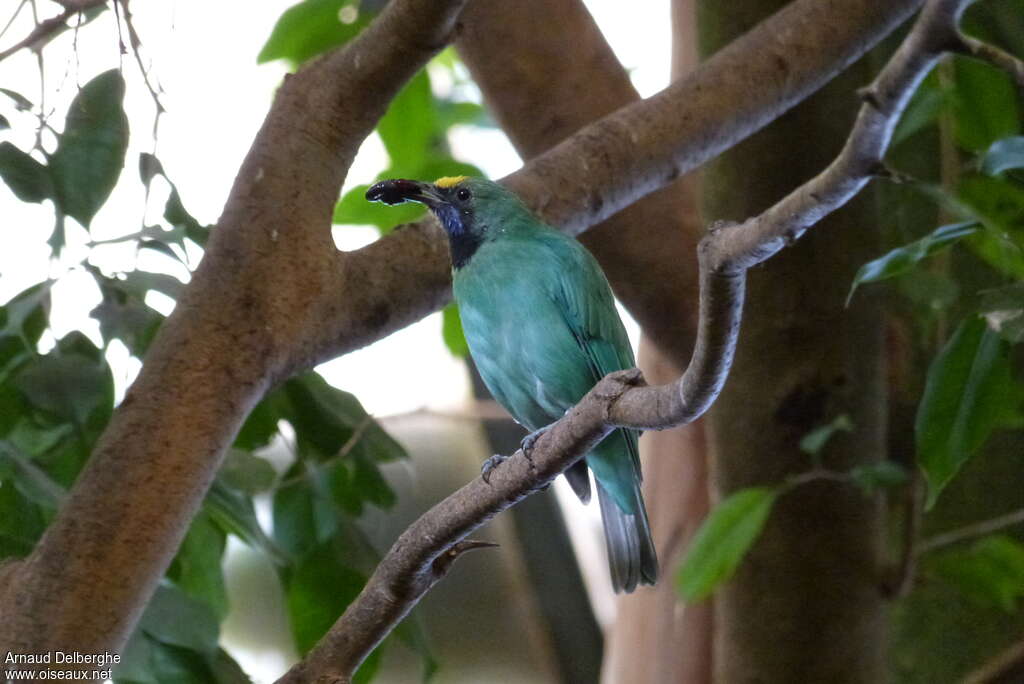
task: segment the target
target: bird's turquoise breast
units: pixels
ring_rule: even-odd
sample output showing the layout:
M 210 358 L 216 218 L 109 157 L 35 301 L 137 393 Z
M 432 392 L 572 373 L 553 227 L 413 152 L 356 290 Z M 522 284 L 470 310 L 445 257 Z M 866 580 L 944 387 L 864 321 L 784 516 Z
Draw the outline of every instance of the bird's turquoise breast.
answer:
M 483 244 L 469 263 L 455 272 L 453 287 L 467 341 L 482 377 L 494 396 L 521 423 L 530 429 L 537 429 L 558 418 L 590 389 L 594 381 L 585 355 L 566 323 L 564 313 L 552 293 L 558 288 L 557 279 L 566 266 L 557 249 L 542 241 L 505 238 Z

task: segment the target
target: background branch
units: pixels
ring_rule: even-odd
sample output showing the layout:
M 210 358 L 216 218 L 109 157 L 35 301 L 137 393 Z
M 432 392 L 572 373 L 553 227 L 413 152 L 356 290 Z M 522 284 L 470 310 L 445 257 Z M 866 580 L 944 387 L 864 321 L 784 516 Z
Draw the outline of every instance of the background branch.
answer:
M 0 62 L 19 51 L 26 48 L 38 51 L 51 38 L 65 27 L 67 20 L 79 13 L 98 6 L 105 4 L 106 0 L 68 0 L 59 3 L 66 8 L 63 12 L 55 16 L 39 22 L 35 27 L 25 38 L 8 48 L 0 52 Z
M 796 0 L 712 57 L 691 75 L 647 99 L 631 104 L 582 129 L 504 179 L 543 219 L 575 235 L 667 184 L 755 132 L 814 92 L 883 38 L 921 4 L 921 0 L 840 0 L 828 3 L 811 0 Z M 364 248 L 348 253 L 330 291 L 345 294 L 332 300 L 320 320 L 320 335 L 312 361 L 324 361 L 371 343 L 441 307 L 451 297 L 447 246 L 432 218 L 402 228 Z M 633 312 L 642 321 L 643 311 Z
M 715 225 L 700 245 L 701 293 L 698 338 L 688 369 L 676 382 L 656 387 L 643 386 L 638 370 L 610 374 L 537 440 L 528 458 L 520 451 L 490 472 L 487 484 L 478 477 L 428 511 L 402 534 L 379 565 L 362 592 L 308 656 L 279 681 L 306 682 L 326 677 L 331 681 L 348 682 L 360 662 L 438 579 L 432 569 L 437 559 L 469 533 L 529 494 L 544 486 L 583 455 L 615 426 L 661 429 L 693 421 L 709 407 L 725 382 L 739 330 L 746 269 L 770 257 L 824 216 L 845 203 L 867 183 L 888 146 L 893 129 L 915 89 L 944 51 L 954 47 L 958 18 L 969 0 L 931 0 L 896 53 L 866 92 L 865 100 L 842 153 L 826 170 L 762 214 L 739 225 Z
M 464 1 L 394 0 L 354 42 L 313 62 L 285 81 L 240 170 L 222 216 L 211 235 L 203 261 L 149 349 L 142 370 L 113 417 L 61 510 L 31 555 L 14 568 L 0 598 L 0 652 L 40 652 L 59 649 L 98 652 L 119 650 L 170 562 L 245 416 L 271 385 L 288 375 L 308 355 L 308 331 L 318 326 L 319 303 L 340 264 L 330 233 L 330 217 L 350 162 L 395 93 L 447 40 Z

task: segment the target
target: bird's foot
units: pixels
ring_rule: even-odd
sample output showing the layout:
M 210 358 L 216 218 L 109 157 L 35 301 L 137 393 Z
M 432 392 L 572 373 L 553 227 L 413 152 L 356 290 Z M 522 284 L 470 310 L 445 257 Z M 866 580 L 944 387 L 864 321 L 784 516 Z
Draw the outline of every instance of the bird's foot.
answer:
M 536 442 L 554 423 L 552 423 L 527 434 L 521 441 L 520 446 L 525 458 L 532 464 L 532 451 Z
M 481 467 L 481 477 L 485 483 L 490 484 L 489 480 L 491 471 L 509 458 L 508 456 L 500 454 L 495 454 L 485 460 Z

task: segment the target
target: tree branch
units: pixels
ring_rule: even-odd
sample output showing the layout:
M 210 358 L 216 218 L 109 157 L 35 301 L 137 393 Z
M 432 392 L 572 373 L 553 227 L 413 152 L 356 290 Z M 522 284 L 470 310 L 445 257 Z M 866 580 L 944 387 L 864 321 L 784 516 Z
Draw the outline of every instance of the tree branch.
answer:
M 61 3 L 65 8 L 61 13 L 38 23 L 35 27 L 25 38 L 8 48 L 0 52 L 0 62 L 19 51 L 28 48 L 34 50 L 40 49 L 52 36 L 63 28 L 69 18 L 90 8 L 105 4 L 106 0 L 66 0 Z
M 961 52 L 986 61 L 993 65 L 1007 72 L 1014 80 L 1018 90 L 1024 92 L 1024 62 L 1007 52 L 995 46 L 960 33 L 958 37 Z
M 995 518 L 981 521 L 928 538 L 917 545 L 914 551 L 915 555 L 919 556 L 939 548 L 990 534 L 1008 527 L 1024 523 L 1024 508 Z
M 448 40 L 465 0 L 394 0 L 358 38 L 344 49 L 331 52 L 286 79 L 241 168 L 199 268 L 148 351 L 142 371 L 114 415 L 64 505 L 31 555 L 9 572 L 7 585 L 0 588 L 0 652 L 115 651 L 122 645 L 171 560 L 243 419 L 268 388 L 308 357 L 308 331 L 317 327 L 320 300 L 335 298 L 329 289 L 340 262 L 330 234 L 330 217 L 351 159 L 401 85 Z
M 487 484 L 478 477 L 425 513 L 400 536 L 356 599 L 306 659 L 279 681 L 292 683 L 314 681 L 326 675 L 331 681 L 348 682 L 360 662 L 436 581 L 431 571 L 437 558 L 479 526 L 549 482 L 616 427 L 662 429 L 690 422 L 707 410 L 724 384 L 732 359 L 740 324 L 745 272 L 800 237 L 810 226 L 854 196 L 879 168 L 897 122 L 916 87 L 945 51 L 956 47 L 957 21 L 969 0 L 930 0 L 905 40 L 870 87 L 847 142 L 839 157 L 823 172 L 759 216 L 740 224 L 715 226 L 701 242 L 699 253 L 701 277 L 700 320 L 696 345 L 688 369 L 676 382 L 657 387 L 643 386 L 639 370 L 621 371 L 605 377 L 570 411 L 539 438 L 528 456 L 520 451 L 490 472 Z
M 462 27 L 455 44 L 495 117 L 524 160 L 537 157 L 584 126 L 640 99 L 634 87 L 586 8 L 579 0 L 552 3 L 545 0 L 522 0 L 513 4 L 497 0 L 475 0 L 461 17 Z M 697 272 L 695 254 L 702 227 L 697 219 L 695 185 L 680 179 L 587 230 L 580 238 L 601 264 L 618 299 L 624 303 L 645 332 L 682 370 L 690 354 L 696 332 Z M 658 250 L 649 249 L 649 244 L 659 244 Z M 503 45 L 501 52 L 492 46 Z
M 833 0 L 796 0 L 712 57 L 691 75 L 649 98 L 626 106 L 583 128 L 503 180 L 544 219 L 575 235 L 678 178 L 760 129 L 821 87 L 885 36 L 921 4 L 922 0 Z M 345 294 L 332 300 L 320 318 L 319 335 L 310 363 L 327 360 L 375 341 L 439 308 L 450 299 L 450 265 L 445 242 L 433 218 L 406 226 L 360 250 L 348 253 L 330 291 Z

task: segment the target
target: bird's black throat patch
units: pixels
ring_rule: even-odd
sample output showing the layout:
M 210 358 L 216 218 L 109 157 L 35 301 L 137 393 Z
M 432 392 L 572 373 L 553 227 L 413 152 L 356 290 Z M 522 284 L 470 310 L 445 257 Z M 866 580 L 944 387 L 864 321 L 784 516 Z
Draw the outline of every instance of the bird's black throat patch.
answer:
M 449 204 L 444 204 L 434 209 L 435 213 L 448 235 L 453 267 L 458 270 L 468 263 L 483 241 L 483 235 L 475 229 L 473 215 L 468 211 L 460 211 L 455 207 Z

